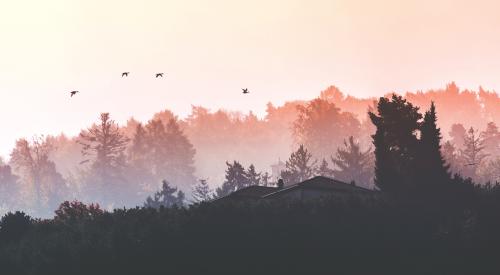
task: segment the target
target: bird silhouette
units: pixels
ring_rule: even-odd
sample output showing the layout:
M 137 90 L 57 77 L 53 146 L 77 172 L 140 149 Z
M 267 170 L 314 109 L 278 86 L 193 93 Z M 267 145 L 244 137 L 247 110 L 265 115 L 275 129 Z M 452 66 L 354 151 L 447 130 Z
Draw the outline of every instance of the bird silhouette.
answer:
M 245 89 L 242 89 L 243 93 L 244 94 L 248 94 L 249 92 L 247 88 L 243 88 Z
M 129 73 L 130 72 L 123 72 L 122 75 L 122 77 L 128 77 Z
M 89 162 L 91 160 L 86 159 L 88 160 L 84 160 L 79 163 L 81 165 Z
M 156 78 L 161 77 L 163 77 L 163 73 L 157 73 L 156 76 Z
M 78 91 L 71 91 L 70 93 L 70 97 L 72 97 L 78 93 L 80 92 Z

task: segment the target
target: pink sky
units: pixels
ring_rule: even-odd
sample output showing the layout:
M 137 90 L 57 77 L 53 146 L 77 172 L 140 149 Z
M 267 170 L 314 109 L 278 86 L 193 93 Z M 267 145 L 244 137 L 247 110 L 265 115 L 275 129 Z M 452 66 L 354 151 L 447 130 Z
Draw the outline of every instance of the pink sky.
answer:
M 267 0 L 244 1 L 230 0 L 145 0 L 141 1 L 113 0 L 26 0 L 22 1 L 4 1 L 0 5 L 0 119 L 2 130 L 0 137 L 0 155 L 7 156 L 12 148 L 16 138 L 42 134 L 56 134 L 62 131 L 74 135 L 97 119 L 99 113 L 106 111 L 121 123 L 131 116 L 146 121 L 155 112 L 168 108 L 184 117 L 190 110 L 191 104 L 245 111 L 252 110 L 263 115 L 267 101 L 281 103 L 287 100 L 313 98 L 329 85 L 335 85 L 345 92 L 358 96 L 382 95 L 387 92 L 438 88 L 453 80 L 461 87 L 475 88 L 480 85 L 497 91 L 500 86 L 500 5 L 498 1 L 404 0 L 367 1 L 353 0 L 308 1 L 290 0 L 285 1 Z M 68 92 L 75 88 L 82 93 L 70 100 Z M 244 97 L 239 93 L 242 87 L 248 87 L 252 93 Z M 165 79 L 154 79 L 155 72 L 166 72 Z M 120 77 L 121 71 L 131 71 L 128 80 Z

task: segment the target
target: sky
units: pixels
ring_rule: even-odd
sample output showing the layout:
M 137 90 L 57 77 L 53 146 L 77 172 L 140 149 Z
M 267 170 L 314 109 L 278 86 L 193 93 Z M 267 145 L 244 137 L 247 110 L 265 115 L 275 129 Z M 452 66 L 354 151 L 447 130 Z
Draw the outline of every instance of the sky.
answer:
M 443 87 L 452 81 L 465 88 L 483 87 L 496 90 L 500 87 L 500 1 L 426 0 L 328 0 L 256 0 L 250 1 L 228 0 L 115 0 L 0 0 L 0 156 L 8 156 L 17 138 L 62 133 L 74 135 L 97 120 L 100 112 L 110 112 L 117 122 L 124 123 L 131 115 L 144 122 L 161 109 L 169 109 L 183 117 L 189 113 L 192 105 L 202 105 L 209 108 L 248 111 L 263 115 L 267 101 L 279 104 L 288 100 L 313 98 L 330 85 L 335 85 L 345 92 L 359 97 L 378 96 L 392 91 L 401 92 Z M 164 72 L 166 77 L 162 79 L 153 78 L 156 72 Z M 79 90 L 80 94 L 70 99 L 70 90 Z M 243 96 L 240 88 L 248 88 L 251 93 Z M 129 78 L 121 78 L 122 71 L 130 71 Z

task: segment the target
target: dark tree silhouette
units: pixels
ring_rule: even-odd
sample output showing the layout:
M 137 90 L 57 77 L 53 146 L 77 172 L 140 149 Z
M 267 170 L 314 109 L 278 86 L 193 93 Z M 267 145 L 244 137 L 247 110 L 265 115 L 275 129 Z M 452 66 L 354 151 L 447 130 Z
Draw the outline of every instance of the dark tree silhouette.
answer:
M 424 186 L 424 190 L 428 190 L 437 184 L 445 184 L 450 178 L 448 171 L 449 167 L 441 154 L 441 135 L 440 130 L 437 126 L 436 108 L 433 102 L 431 104 L 430 110 L 425 113 L 423 122 L 421 126 L 420 144 L 418 152 L 419 153 L 418 168 L 419 185 Z
M 358 185 L 369 187 L 373 177 L 373 162 L 371 149 L 361 150 L 359 143 L 354 140 L 352 136 L 346 141 L 344 141 L 344 147 L 338 148 L 335 157 L 332 157 L 332 161 L 336 167 L 332 170 L 334 178 L 347 182 L 351 182 L 353 181 Z
M 386 98 L 380 98 L 377 108 L 378 114 L 370 112 L 370 118 L 377 129 L 375 134 L 372 136 L 375 147 L 375 184 L 382 190 L 390 192 L 396 192 L 404 190 L 404 188 L 414 184 L 415 157 L 418 149 L 418 140 L 416 134 L 420 127 L 419 121 L 423 116 L 418 112 L 419 108 L 415 107 L 400 96 L 393 95 L 391 100 Z
M 248 186 L 248 179 L 247 174 L 243 166 L 239 162 L 235 161 L 232 163 L 226 162 L 227 167 L 226 171 L 225 180 L 222 185 L 222 186 L 216 189 L 216 196 L 221 197 L 226 196 L 233 192 L 245 187 Z
M 286 185 L 297 183 L 304 181 L 314 176 L 314 172 L 316 168 L 316 161 L 312 159 L 312 154 L 303 146 L 305 145 L 300 145 L 297 151 L 293 152 L 290 157 L 285 163 L 286 169 L 282 173 L 282 177 Z

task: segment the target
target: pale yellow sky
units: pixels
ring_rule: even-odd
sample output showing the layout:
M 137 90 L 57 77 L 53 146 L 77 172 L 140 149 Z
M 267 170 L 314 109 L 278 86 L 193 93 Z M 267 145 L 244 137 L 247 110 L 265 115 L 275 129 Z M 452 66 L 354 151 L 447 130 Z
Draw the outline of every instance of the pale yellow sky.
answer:
M 453 0 L 388 0 L 372 1 L 350 0 L 289 0 L 285 1 L 269 0 L 240 1 L 236 0 L 164 0 L 121 1 L 109 0 L 24 0 L 14 1 L 0 0 L 0 123 L 2 130 L 0 137 L 0 155 L 7 156 L 16 138 L 38 134 L 56 134 L 63 131 L 73 135 L 94 121 L 102 111 L 110 112 L 117 121 L 124 122 L 130 115 L 146 121 L 155 112 L 167 108 L 181 115 L 188 114 L 191 104 L 246 111 L 251 109 L 262 115 L 267 101 L 279 103 L 292 99 L 311 99 L 329 85 L 337 85 L 344 91 L 358 96 L 381 95 L 390 91 L 402 91 L 441 87 L 453 79 L 462 87 L 476 88 L 479 84 L 494 90 L 500 88 L 500 2 L 483 0 L 467 1 Z M 75 88 L 82 93 L 70 100 L 68 92 Z M 165 72 L 167 77 L 159 80 L 152 77 L 155 72 Z M 244 97 L 239 93 L 242 87 L 249 87 L 251 94 Z M 131 71 L 128 80 L 120 77 L 121 71 Z

